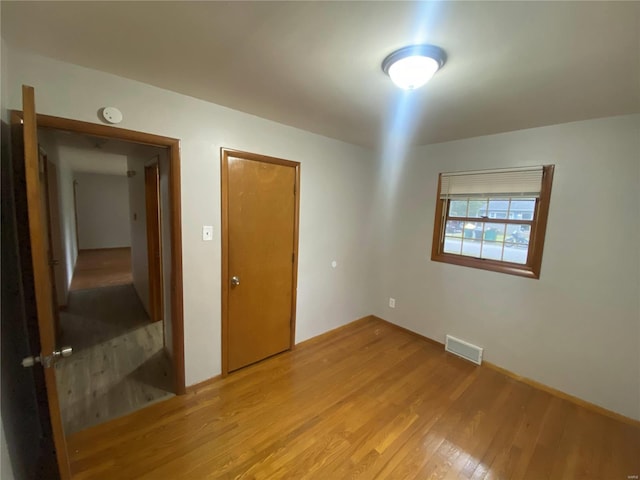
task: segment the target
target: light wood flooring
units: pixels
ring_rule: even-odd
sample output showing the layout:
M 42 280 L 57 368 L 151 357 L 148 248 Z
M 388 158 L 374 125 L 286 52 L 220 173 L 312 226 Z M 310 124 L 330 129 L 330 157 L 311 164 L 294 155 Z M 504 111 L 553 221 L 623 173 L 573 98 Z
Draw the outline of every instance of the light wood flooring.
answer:
M 74 352 L 72 356 L 61 360 L 56 365 L 56 373 L 63 424 L 67 435 L 139 409 L 153 402 L 172 396 L 170 363 L 163 346 L 163 322 L 151 323 L 132 284 L 70 291 L 68 310 L 61 312 L 62 344 L 73 346 Z
M 77 290 L 110 286 L 129 284 L 133 282 L 131 266 L 131 248 L 115 248 L 105 249 L 83 250 L 79 250 L 72 281 L 70 286 L 70 290 Z
M 616 421 L 543 392 L 486 367 L 477 367 L 380 320 L 366 319 L 299 345 L 295 349 L 193 389 L 187 395 L 175 397 L 117 420 L 77 433 L 68 439 L 74 479 L 281 479 L 429 479 L 433 478 L 502 479 L 581 479 L 626 480 L 640 473 L 640 428 Z

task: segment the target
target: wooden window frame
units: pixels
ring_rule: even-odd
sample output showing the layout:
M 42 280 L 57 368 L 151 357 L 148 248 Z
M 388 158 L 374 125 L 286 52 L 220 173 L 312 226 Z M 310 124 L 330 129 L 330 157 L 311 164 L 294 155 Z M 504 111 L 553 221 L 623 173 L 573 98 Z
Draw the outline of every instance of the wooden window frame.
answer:
M 431 258 L 434 261 L 503 273 L 530 278 L 539 279 L 541 267 L 554 171 L 554 165 L 544 165 L 540 195 L 536 200 L 533 221 L 521 220 L 457 217 L 445 217 L 450 199 L 441 199 L 441 181 L 442 174 L 439 175 L 436 202 Z M 448 219 L 458 221 L 466 221 L 490 223 L 531 225 L 531 230 L 527 262 L 523 264 L 488 259 L 484 259 L 456 254 L 443 252 L 445 224 Z

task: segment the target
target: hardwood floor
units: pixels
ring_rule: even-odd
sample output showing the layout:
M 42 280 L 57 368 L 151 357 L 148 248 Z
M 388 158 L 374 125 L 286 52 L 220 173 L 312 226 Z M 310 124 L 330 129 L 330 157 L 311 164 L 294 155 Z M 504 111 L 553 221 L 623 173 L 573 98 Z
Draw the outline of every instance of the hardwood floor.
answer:
M 70 287 L 71 291 L 76 290 L 128 284 L 133 282 L 131 266 L 131 250 L 128 246 L 127 248 L 112 248 L 106 249 L 84 250 L 79 250 L 72 281 Z
M 366 319 L 299 345 L 296 349 L 195 388 L 185 396 L 175 397 L 135 413 L 73 435 L 68 439 L 74 479 L 156 479 L 252 478 L 331 479 L 359 478 L 402 479 L 460 478 L 473 479 L 627 479 L 640 474 L 640 428 L 600 415 L 517 381 L 491 369 L 476 366 L 445 353 L 442 349 L 377 319 Z

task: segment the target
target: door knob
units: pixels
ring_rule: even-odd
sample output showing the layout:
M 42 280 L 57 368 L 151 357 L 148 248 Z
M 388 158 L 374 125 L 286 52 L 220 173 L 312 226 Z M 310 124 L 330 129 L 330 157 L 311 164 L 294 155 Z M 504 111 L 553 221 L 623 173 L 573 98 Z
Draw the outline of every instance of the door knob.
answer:
M 32 357 L 34 356 L 25 357 L 21 362 L 23 367 L 32 367 L 37 363 L 41 363 L 45 368 L 49 368 L 53 366 L 58 358 L 62 357 L 65 358 L 71 356 L 73 351 L 72 347 L 66 346 L 58 350 L 53 351 L 51 355 L 45 356 L 41 356 Z
M 231 285 L 234 286 L 238 286 L 240 284 L 240 280 L 238 276 L 233 276 L 231 279 Z

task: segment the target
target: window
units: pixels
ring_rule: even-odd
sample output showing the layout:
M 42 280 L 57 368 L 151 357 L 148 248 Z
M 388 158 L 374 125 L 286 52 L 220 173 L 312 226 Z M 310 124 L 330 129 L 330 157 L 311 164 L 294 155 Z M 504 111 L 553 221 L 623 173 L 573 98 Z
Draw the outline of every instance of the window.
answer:
M 554 165 L 511 169 L 448 173 L 440 174 L 438 188 L 431 260 L 534 278 L 539 278 L 554 167 Z

